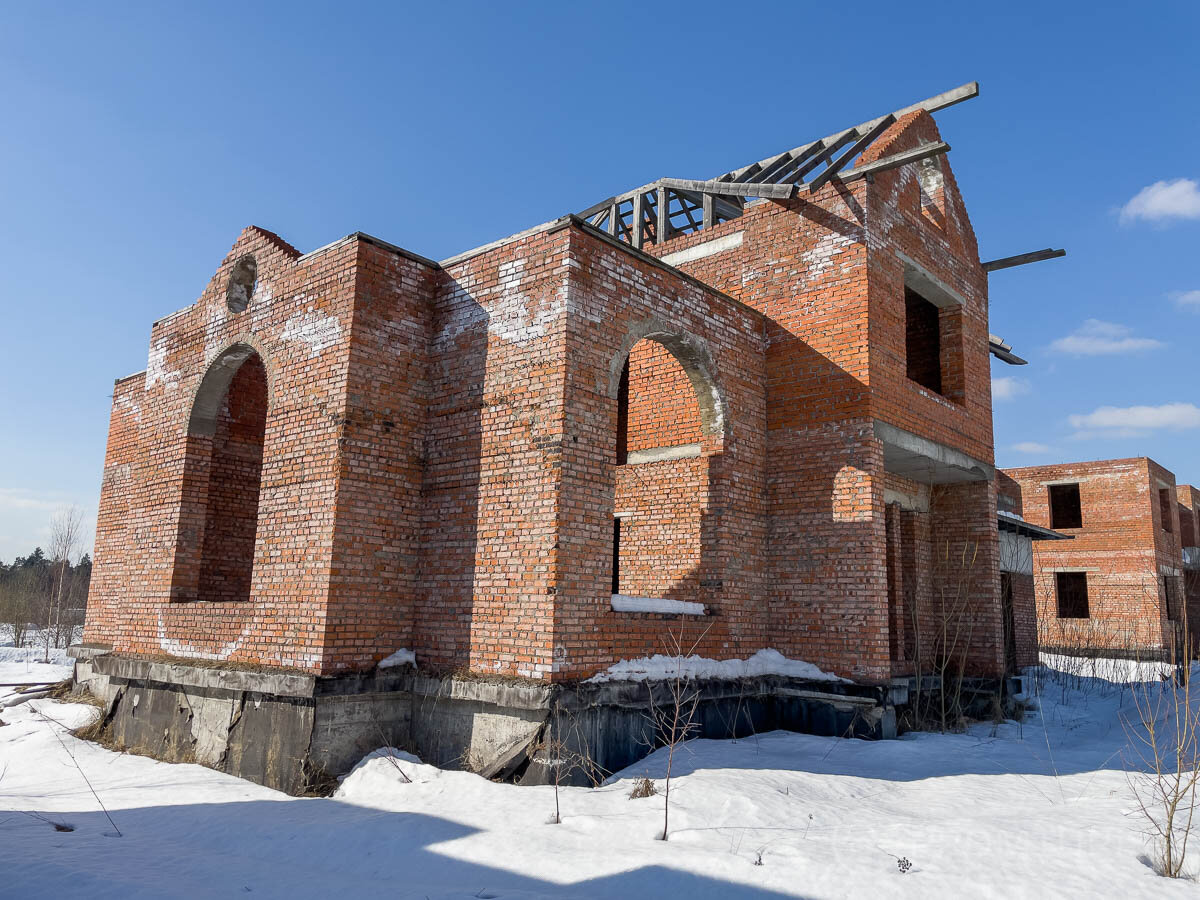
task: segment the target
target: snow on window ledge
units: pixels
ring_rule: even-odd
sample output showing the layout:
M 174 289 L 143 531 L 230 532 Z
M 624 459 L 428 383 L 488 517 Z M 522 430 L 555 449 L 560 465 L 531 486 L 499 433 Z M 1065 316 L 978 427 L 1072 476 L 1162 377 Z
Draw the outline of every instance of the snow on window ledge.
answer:
M 622 612 L 660 613 L 678 615 L 706 615 L 705 605 L 699 603 L 660 598 L 639 597 L 620 594 L 611 594 L 611 607 L 613 611 Z
M 406 649 L 401 649 L 393 653 L 379 662 L 376 666 L 380 669 L 398 667 L 407 664 L 415 665 L 415 654 L 412 650 Z

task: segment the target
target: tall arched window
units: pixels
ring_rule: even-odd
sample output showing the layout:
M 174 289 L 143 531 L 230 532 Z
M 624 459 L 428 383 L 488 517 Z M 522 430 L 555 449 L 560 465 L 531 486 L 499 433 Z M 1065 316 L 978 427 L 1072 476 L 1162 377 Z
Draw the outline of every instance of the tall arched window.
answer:
M 622 604 L 664 599 L 699 602 L 706 540 L 705 520 L 710 506 L 710 456 L 723 448 L 724 407 L 712 375 L 712 361 L 703 342 L 690 335 L 647 327 L 632 332 L 624 350 L 614 360 L 609 394 L 617 401 L 613 520 L 612 593 L 623 597 Z
M 250 596 L 257 529 L 268 393 L 266 370 L 258 354 L 247 345 L 234 345 L 211 365 L 197 393 L 189 423 L 178 541 L 172 583 L 172 599 L 180 601 L 246 601 Z

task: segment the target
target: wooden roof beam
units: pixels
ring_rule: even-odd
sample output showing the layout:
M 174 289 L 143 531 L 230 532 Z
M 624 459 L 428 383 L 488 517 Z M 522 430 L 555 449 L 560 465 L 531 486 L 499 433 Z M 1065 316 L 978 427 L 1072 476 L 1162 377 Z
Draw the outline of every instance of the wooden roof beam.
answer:
M 895 122 L 895 116 L 891 114 L 883 117 L 836 160 L 830 163 L 826 169 L 813 179 L 809 186 L 809 191 L 816 191 L 835 176 L 845 165 L 857 157 L 885 131 Z
M 981 263 L 984 270 L 990 272 L 1050 259 L 1064 257 L 1066 253 L 1065 249 L 1052 249 L 1046 249 L 1009 257 L 997 259 Z
M 794 186 L 789 184 L 736 183 L 719 181 L 706 181 L 670 178 L 663 178 L 660 183 L 664 186 L 676 191 L 689 191 L 697 193 L 710 193 L 721 196 L 752 197 L 761 197 L 773 199 L 786 199 L 794 195 Z
M 904 165 L 908 163 L 922 160 L 946 153 L 952 148 L 946 142 L 942 141 L 919 146 L 911 150 L 903 151 L 857 167 L 839 175 L 838 180 L 844 183 L 866 177 Z

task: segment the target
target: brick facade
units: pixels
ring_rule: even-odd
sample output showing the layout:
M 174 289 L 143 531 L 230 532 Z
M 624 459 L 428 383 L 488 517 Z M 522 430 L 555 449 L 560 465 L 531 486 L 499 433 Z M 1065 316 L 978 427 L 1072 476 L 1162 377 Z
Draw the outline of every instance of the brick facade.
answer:
M 1129 459 L 1053 465 L 1004 470 L 1019 485 L 1026 520 L 1070 535 L 1073 540 L 1037 542 L 1034 546 L 1034 574 L 1041 648 L 1170 655 L 1182 623 L 1183 591 L 1180 517 L 1173 474 L 1148 458 Z M 1069 499 L 1073 496 L 1077 484 L 1081 526 L 1070 527 L 1073 499 L 1059 500 L 1062 505 L 1051 512 L 1052 489 Z
M 668 629 L 707 657 L 743 657 L 767 646 L 866 682 L 915 673 L 949 625 L 969 636 L 956 650 L 973 673 L 998 676 L 1005 668 L 992 445 L 986 275 L 950 167 L 943 157 L 790 200 L 751 202 L 741 217 L 637 251 L 571 217 L 438 264 L 360 234 L 303 255 L 261 228 L 244 231 L 196 304 L 154 324 L 147 371 L 116 383 L 85 640 L 129 654 L 179 656 L 292 667 L 322 674 L 363 671 L 401 647 L 415 650 L 420 667 L 563 681 L 585 677 L 623 658 L 662 652 Z M 922 336 L 906 312 L 905 291 L 936 284 L 938 386 L 909 379 L 907 357 Z M 940 139 L 930 115 L 906 114 L 869 150 L 865 161 Z M 612 610 L 615 522 L 620 594 L 704 604 L 703 617 Z
M 1180 528 L 1179 532 L 1182 554 L 1184 589 L 1186 600 L 1186 619 L 1190 646 L 1193 656 L 1200 657 L 1200 491 L 1191 485 L 1179 485 L 1176 490 Z

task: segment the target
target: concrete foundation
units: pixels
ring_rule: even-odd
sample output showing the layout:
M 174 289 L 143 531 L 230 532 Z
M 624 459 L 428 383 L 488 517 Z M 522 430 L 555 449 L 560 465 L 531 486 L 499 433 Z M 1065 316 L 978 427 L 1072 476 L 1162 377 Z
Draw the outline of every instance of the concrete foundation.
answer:
M 460 677 L 431 677 L 406 666 L 353 676 L 321 677 L 284 671 L 254 671 L 175 660 L 157 660 L 112 654 L 95 648 L 76 647 L 76 684 L 104 701 L 106 726 L 115 744 L 169 761 L 194 761 L 295 795 L 318 789 L 374 749 L 388 744 L 410 750 L 429 763 L 528 784 L 546 783 L 554 777 L 531 749 L 548 733 L 564 743 L 572 756 L 585 757 L 593 763 L 590 772 L 579 766 L 558 775 L 563 782 L 588 783 L 593 772 L 614 772 L 635 762 L 661 743 L 653 712 L 671 707 L 670 684 L 618 682 L 554 685 Z M 895 736 L 895 689 L 777 677 L 700 681 L 693 737 L 726 738 L 779 729 L 826 735 L 883 738 Z

